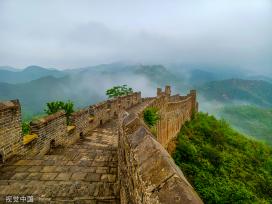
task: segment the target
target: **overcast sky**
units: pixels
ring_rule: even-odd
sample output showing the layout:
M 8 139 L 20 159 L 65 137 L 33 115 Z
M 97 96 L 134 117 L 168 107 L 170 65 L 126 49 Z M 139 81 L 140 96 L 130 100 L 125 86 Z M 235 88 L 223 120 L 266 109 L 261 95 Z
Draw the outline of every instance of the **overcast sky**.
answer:
M 251 70 L 267 71 L 272 70 L 272 0 L 173 0 L 169 1 L 163 0 L 116 0 L 112 1 L 96 0 L 0 0 L 0 65 L 8 65 L 16 67 L 23 67 L 34 64 L 47 67 L 66 68 L 82 67 L 102 63 L 109 63 L 119 61 L 137 62 L 150 64 L 169 63 L 183 63 L 225 65 L 235 66 Z

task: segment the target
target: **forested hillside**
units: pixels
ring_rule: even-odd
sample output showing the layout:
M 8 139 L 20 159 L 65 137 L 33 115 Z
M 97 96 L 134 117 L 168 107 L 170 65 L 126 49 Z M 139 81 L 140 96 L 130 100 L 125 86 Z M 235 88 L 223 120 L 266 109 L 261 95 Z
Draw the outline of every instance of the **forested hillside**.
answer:
M 224 108 L 220 111 L 219 115 L 226 120 L 236 129 L 240 132 L 241 132 L 248 135 L 260 140 L 264 141 L 269 144 L 272 145 L 272 108 L 270 109 L 266 109 L 260 108 L 253 106 L 229 106 Z
M 184 173 L 205 203 L 267 203 L 272 203 L 272 151 L 271 147 L 253 140 L 249 139 L 235 131 L 231 129 L 227 123 L 206 114 L 198 113 L 192 121 L 187 123 L 181 130 L 178 136 L 176 150 L 173 155 L 174 160 Z
M 209 82 L 197 88 L 202 96 L 203 96 L 208 100 L 215 100 L 223 103 L 234 104 L 251 104 L 263 107 L 272 107 L 272 84 L 268 82 L 259 80 L 252 80 L 232 79 L 227 80 Z

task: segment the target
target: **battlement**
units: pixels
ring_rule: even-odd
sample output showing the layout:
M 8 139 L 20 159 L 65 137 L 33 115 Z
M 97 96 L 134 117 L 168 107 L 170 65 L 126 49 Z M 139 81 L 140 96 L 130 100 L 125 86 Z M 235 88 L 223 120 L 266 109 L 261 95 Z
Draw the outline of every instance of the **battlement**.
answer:
M 101 125 L 114 118 L 117 118 L 118 113 L 122 110 L 125 110 L 145 101 L 151 101 L 148 107 L 155 107 L 159 110 L 161 119 L 157 125 L 157 139 L 166 149 L 168 144 L 175 136 L 185 121 L 189 120 L 194 111 L 197 111 L 196 93 L 193 89 L 188 95 L 184 96 L 177 95 L 171 96 L 171 86 L 166 86 L 164 91 L 160 88 L 157 89 L 157 97 L 145 98 L 141 98 L 141 92 L 137 92 L 104 101 L 74 112 L 69 119 L 70 128 L 67 126 L 68 122 L 63 111 L 41 118 L 30 123 L 30 134 L 34 134 L 38 135 L 38 138 L 26 144 L 23 143 L 23 137 L 21 127 L 21 109 L 19 100 L 4 101 L 0 103 L 1 126 L 0 135 L 0 149 L 1 159 L 4 161 L 12 156 L 44 154 L 50 149 L 50 144 L 54 143 L 54 145 L 70 145 L 89 131 Z M 12 137 L 7 137 L 8 135 Z
M 178 132 L 184 122 L 189 120 L 194 111 L 197 111 L 196 92 L 193 90 L 186 96 L 175 95 L 171 97 L 171 87 L 166 85 L 164 93 L 161 88 L 157 88 L 157 96 L 149 98 L 141 98 L 141 92 L 137 92 L 104 101 L 74 112 L 69 119 L 70 124 L 68 128 L 68 123 L 64 112 L 60 112 L 41 118 L 30 123 L 30 134 L 35 134 L 39 137 L 32 141 L 28 140 L 27 144 L 23 143 L 23 137 L 21 129 L 21 109 L 19 100 L 6 101 L 0 103 L 1 124 L 0 139 L 1 139 L 0 148 L 1 159 L 4 161 L 12 156 L 44 154 L 50 149 L 50 144 L 66 146 L 75 142 L 78 138 L 82 137 L 89 131 L 101 125 L 114 118 L 117 118 L 118 113 L 122 110 L 126 110 L 138 104 L 150 100 L 149 107 L 155 107 L 159 110 L 160 120 L 156 127 L 157 133 L 157 139 L 166 149 L 168 144 Z M 7 137 L 8 135 L 12 137 Z
M 141 109 L 134 110 L 124 111 L 119 115 L 119 134 L 118 157 L 118 163 L 120 183 L 120 195 L 121 203 L 127 204 L 130 203 L 187 203 L 203 203 L 181 171 L 175 164 L 169 153 L 166 150 L 169 142 L 175 138 L 180 130 L 181 126 L 192 117 L 194 111 L 197 111 L 197 105 L 195 102 L 196 92 L 192 91 L 186 96 L 178 96 L 180 95 L 171 96 L 158 89 L 158 94 L 156 98 L 150 98 L 143 100 L 145 102 Z M 156 128 L 157 135 L 153 135 L 149 129 L 145 124 L 143 120 L 143 110 L 148 107 L 156 107 L 159 111 L 160 118 Z M 169 87 L 168 93 L 172 93 Z
M 45 154 L 54 146 L 65 146 L 70 145 L 77 141 L 79 138 L 84 136 L 87 132 L 92 130 L 98 126 L 103 124 L 117 116 L 120 111 L 124 109 L 127 109 L 141 102 L 142 100 L 140 91 L 98 103 L 77 111 L 73 113 L 69 119 L 69 127 L 68 122 L 64 112 L 62 111 L 56 113 L 30 122 L 30 135 L 38 135 L 38 137 L 32 140 L 24 140 L 24 137 L 22 133 L 21 114 L 21 109 L 19 100 L 4 101 L 0 103 L 0 147 L 0 158 L 2 162 L 13 156 L 33 156 L 38 154 L 41 155 Z

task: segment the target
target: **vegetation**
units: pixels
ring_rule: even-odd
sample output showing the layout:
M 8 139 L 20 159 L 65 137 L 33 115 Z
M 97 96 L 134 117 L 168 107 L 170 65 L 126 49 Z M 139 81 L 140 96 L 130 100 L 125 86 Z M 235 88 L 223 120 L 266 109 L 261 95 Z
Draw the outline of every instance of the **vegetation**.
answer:
M 158 113 L 158 109 L 153 107 L 148 107 L 150 108 L 146 108 L 144 111 L 144 122 L 150 127 L 154 127 L 157 123 L 157 122 L 160 118 L 159 114 Z
M 225 119 L 236 129 L 241 132 L 254 137 L 254 138 L 262 140 L 266 142 L 271 145 L 272 145 L 272 109 L 264 109 L 253 106 L 243 105 L 245 106 L 231 106 L 223 108 L 220 112 L 220 116 Z
M 22 123 L 22 129 L 23 135 L 26 135 L 30 133 L 30 123 L 25 121 Z
M 68 124 L 69 122 L 69 118 L 74 111 L 74 103 L 70 101 L 69 101 L 65 103 L 62 101 L 52 101 L 54 102 L 49 102 L 46 104 L 47 106 L 45 110 L 44 110 L 48 115 L 53 114 L 61 110 L 64 110 L 67 118 Z
M 45 116 L 46 115 L 35 115 L 35 116 L 24 118 L 22 122 L 22 131 L 23 135 L 31 134 L 30 133 L 30 121 L 36 120 Z
M 173 157 L 176 163 L 181 169 L 199 194 L 205 203 L 272 203 L 272 150 L 269 146 L 247 138 L 231 129 L 225 121 L 221 120 L 217 120 L 212 116 L 202 113 L 198 113 L 192 121 L 186 123 L 181 130 L 178 136 L 176 151 L 174 152 Z
M 133 92 L 133 89 L 128 87 L 126 86 L 128 85 L 124 85 L 120 86 L 115 86 L 112 88 L 111 88 L 106 91 L 106 95 L 110 98 L 118 97 L 119 96 L 128 95 L 128 94 Z
M 73 102 L 69 101 L 65 103 L 62 101 L 52 101 L 54 102 L 49 102 L 45 105 L 47 105 L 47 108 L 44 110 L 48 115 L 53 114 L 61 110 L 64 110 L 67 116 L 70 116 L 74 111 L 73 106 L 74 108 L 74 106 Z

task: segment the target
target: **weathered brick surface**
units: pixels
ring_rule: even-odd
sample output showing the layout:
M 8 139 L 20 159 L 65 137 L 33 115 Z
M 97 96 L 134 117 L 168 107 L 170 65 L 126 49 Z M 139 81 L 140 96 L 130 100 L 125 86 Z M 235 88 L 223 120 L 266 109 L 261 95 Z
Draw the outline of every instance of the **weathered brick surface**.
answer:
M 23 154 L 23 148 L 22 150 L 23 142 L 22 138 L 21 119 L 21 112 L 20 105 L 18 100 L 14 100 L 10 101 L 0 102 L 0 163 L 6 160 L 15 155 Z
M 25 145 L 26 153 L 27 156 L 35 155 L 38 154 L 43 155 L 47 153 L 49 151 L 53 144 L 56 146 L 60 145 L 64 145 L 64 138 L 67 137 L 67 126 L 65 113 L 62 111 L 57 113 L 56 113 L 31 122 L 30 124 L 31 132 L 38 135 L 38 138 L 31 143 L 32 144 Z
M 157 97 L 152 100 L 147 107 L 154 107 L 158 108 L 159 112 L 160 118 L 156 126 L 156 130 L 157 134 L 156 136 L 159 143 L 163 145 L 166 149 L 169 143 L 169 142 L 173 140 L 176 136 L 183 124 L 187 121 L 191 119 L 193 112 L 198 112 L 198 105 L 196 101 L 196 93 L 193 89 L 187 96 L 181 96 L 177 95 L 171 96 L 171 88 L 167 85 L 164 92 L 158 87 L 157 93 Z M 140 117 L 142 117 L 143 112 L 139 112 Z

